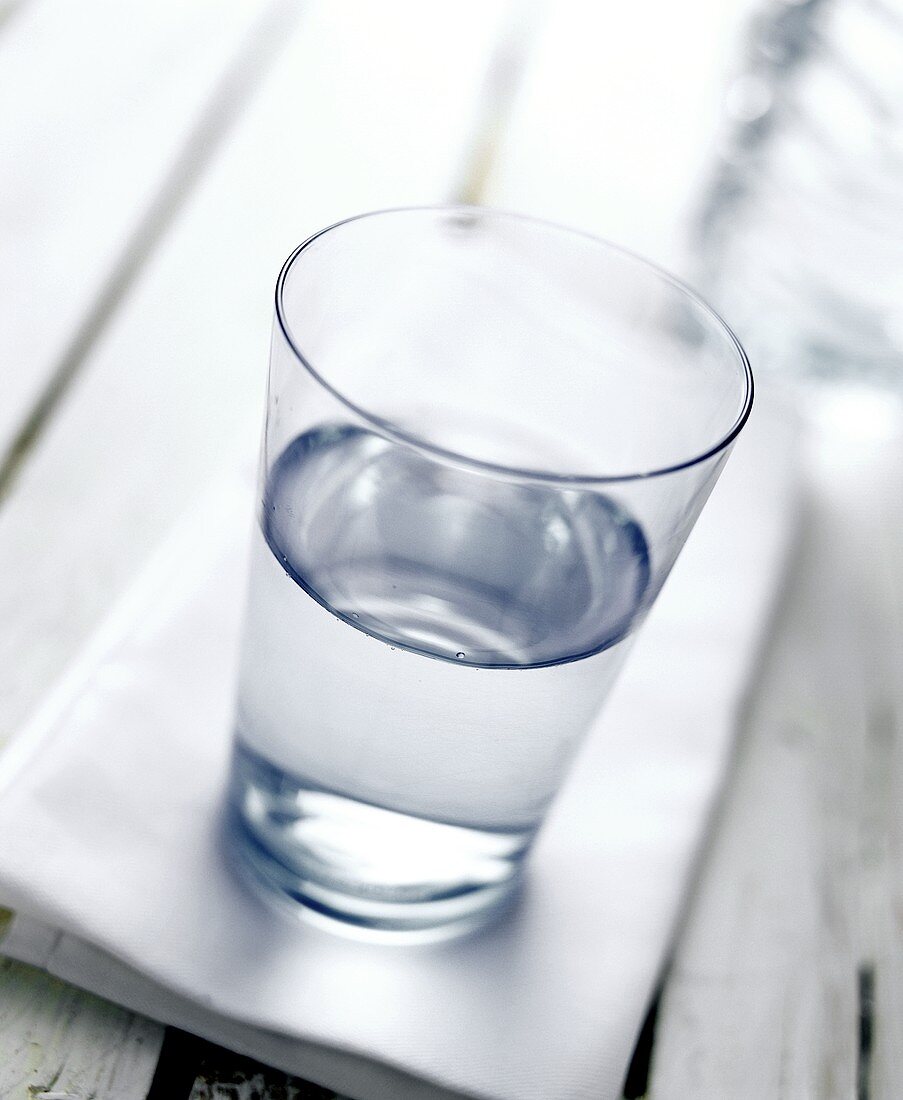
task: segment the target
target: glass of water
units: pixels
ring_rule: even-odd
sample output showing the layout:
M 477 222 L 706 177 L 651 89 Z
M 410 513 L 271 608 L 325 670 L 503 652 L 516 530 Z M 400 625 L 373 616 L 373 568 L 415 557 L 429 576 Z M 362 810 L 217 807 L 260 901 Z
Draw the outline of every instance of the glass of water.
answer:
M 533 838 L 578 746 L 608 692 L 636 630 L 656 598 L 751 409 L 752 377 L 742 347 L 715 313 L 677 280 L 627 252 L 578 232 L 503 212 L 452 207 L 393 210 L 352 218 L 314 235 L 292 254 L 279 276 L 262 455 L 259 523 L 254 538 L 239 690 L 231 798 L 240 849 L 261 880 L 305 910 L 365 928 L 396 932 L 472 926 L 512 895 Z

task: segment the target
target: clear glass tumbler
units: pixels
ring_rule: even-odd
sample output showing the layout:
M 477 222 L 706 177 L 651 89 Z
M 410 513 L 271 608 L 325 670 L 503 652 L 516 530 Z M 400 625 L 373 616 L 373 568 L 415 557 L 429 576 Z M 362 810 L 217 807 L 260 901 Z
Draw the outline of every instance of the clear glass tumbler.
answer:
M 239 692 L 231 800 L 240 848 L 263 881 L 309 910 L 369 929 L 410 930 L 474 924 L 511 894 L 545 812 L 621 664 L 632 636 L 654 601 L 751 409 L 752 377 L 743 349 L 720 318 L 680 282 L 629 253 L 576 231 L 501 212 L 450 207 L 393 210 L 352 218 L 314 235 L 292 254 L 279 276 L 262 455 L 259 525 L 254 540 Z

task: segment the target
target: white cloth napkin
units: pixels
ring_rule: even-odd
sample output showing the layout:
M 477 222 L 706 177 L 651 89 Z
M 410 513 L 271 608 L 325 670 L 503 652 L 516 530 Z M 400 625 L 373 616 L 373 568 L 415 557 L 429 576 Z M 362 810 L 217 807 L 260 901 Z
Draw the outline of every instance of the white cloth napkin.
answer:
M 493 1100 L 597 1100 L 618 1095 L 636 1034 L 669 941 L 692 861 L 726 765 L 737 717 L 776 594 L 793 508 L 793 423 L 758 409 L 645 628 L 538 841 L 523 899 L 506 920 L 469 939 L 418 947 L 381 946 L 338 937 L 274 912 L 234 877 L 221 847 L 220 812 L 229 755 L 233 681 L 252 491 L 243 477 L 222 485 L 170 540 L 45 710 L 0 760 L 0 900 L 18 912 L 1 950 L 132 1008 L 363 1100 L 417 1100 L 465 1095 Z

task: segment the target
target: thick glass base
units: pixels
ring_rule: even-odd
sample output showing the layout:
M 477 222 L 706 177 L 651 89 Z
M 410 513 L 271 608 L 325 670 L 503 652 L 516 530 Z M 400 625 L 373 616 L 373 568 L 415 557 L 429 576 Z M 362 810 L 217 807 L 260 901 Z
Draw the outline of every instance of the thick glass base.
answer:
M 513 895 L 520 880 L 523 859 L 535 830 L 495 831 L 445 823 L 401 813 L 310 786 L 276 768 L 239 744 L 235 752 L 231 792 L 233 833 L 246 866 L 256 879 L 293 907 L 351 929 L 427 939 L 467 932 L 495 916 Z

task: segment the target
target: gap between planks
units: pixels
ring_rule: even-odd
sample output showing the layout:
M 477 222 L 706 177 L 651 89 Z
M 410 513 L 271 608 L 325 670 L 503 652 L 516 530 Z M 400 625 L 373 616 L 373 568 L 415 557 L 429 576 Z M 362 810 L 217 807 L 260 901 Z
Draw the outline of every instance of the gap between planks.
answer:
M 903 1094 L 899 1047 L 903 1026 L 900 999 L 900 746 L 903 550 L 901 435 L 897 411 L 877 419 L 878 437 L 849 431 L 858 407 L 839 398 L 825 402 L 833 414 L 813 427 L 808 515 L 793 579 L 743 739 L 718 834 L 714 836 L 662 1003 L 652 1063 L 650 1100 L 686 1100 L 722 1094 L 736 1100 L 811 1096 L 823 1100 L 894 1100 Z
M 272 0 L 221 79 L 152 202 L 125 245 L 87 314 L 79 325 L 53 373 L 0 460 L 0 503 L 5 499 L 22 464 L 73 381 L 105 327 L 205 169 L 292 30 L 300 9 L 292 0 Z
M 0 4 L 0 34 L 6 32 L 16 16 L 20 14 L 24 8 L 28 0 L 6 0 Z

